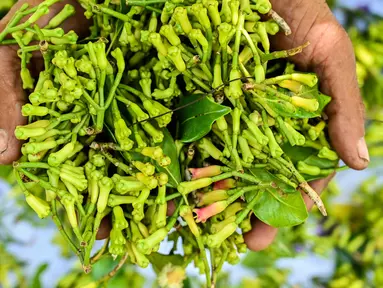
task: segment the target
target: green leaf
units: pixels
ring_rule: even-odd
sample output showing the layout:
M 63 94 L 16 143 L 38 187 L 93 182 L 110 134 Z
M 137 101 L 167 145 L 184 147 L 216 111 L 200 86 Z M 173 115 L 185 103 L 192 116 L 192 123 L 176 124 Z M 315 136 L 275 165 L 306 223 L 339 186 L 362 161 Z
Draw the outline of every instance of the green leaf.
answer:
M 160 146 L 163 150 L 164 154 L 169 157 L 170 157 L 171 161 L 170 165 L 166 167 L 162 167 L 157 164 L 157 162 L 152 163 L 156 166 L 156 167 L 159 172 L 161 172 L 165 173 L 169 176 L 169 180 L 168 185 L 173 188 L 176 188 L 180 182 L 182 182 L 180 169 L 180 165 L 178 160 L 177 149 L 173 138 L 170 133 L 167 129 L 163 129 L 164 137 L 163 141 Z
M 150 158 L 145 156 L 140 153 L 136 152 L 129 152 L 130 160 L 128 160 L 128 162 L 133 161 L 140 161 L 146 163 L 144 162 L 149 162 L 150 160 Z M 126 153 L 123 153 L 123 156 L 126 160 L 128 157 Z
M 269 225 L 277 228 L 282 227 L 296 226 L 304 222 L 308 218 L 308 213 L 305 204 L 301 195 L 299 192 L 293 193 L 285 193 L 280 189 L 268 188 L 267 190 L 260 192 L 259 198 L 253 209 L 253 211 L 257 218 L 263 222 Z
M 281 148 L 294 164 L 298 162 L 299 161 L 304 161 L 309 157 L 318 153 L 318 150 L 314 149 L 314 148 L 298 146 L 292 146 L 288 143 L 285 143 Z
M 108 273 L 113 270 L 118 263 L 120 259 L 120 258 L 113 260 L 111 256 L 106 258 L 102 259 L 93 265 L 92 268 L 91 276 L 94 281 L 96 281 L 100 279 L 106 275 Z M 130 264 L 124 264 L 124 268 L 119 270 L 116 274 L 108 283 L 108 288 L 123 287 L 119 285 L 122 283 L 120 282 L 127 284 L 127 278 L 123 277 L 127 267 Z
M 261 168 L 251 168 L 249 170 L 251 174 L 259 179 L 260 181 L 265 182 L 273 182 L 279 189 L 283 190 L 284 193 L 293 193 L 297 192 L 297 190 L 291 186 L 287 184 L 277 177 L 275 176 L 265 169 Z
M 298 161 L 302 161 L 308 165 L 320 167 L 318 168 L 323 169 L 331 169 L 335 170 L 338 165 L 338 160 L 330 160 L 317 157 L 318 150 L 314 149 L 315 148 L 296 146 L 292 146 L 287 142 L 282 148 L 286 155 L 290 158 L 294 165 L 296 165 Z M 318 179 L 324 178 L 332 173 L 331 171 L 326 175 L 315 176 L 303 174 L 302 175 L 307 181 L 312 181 Z
M 182 266 L 184 263 L 184 257 L 180 255 L 166 255 L 158 253 L 152 253 L 146 257 L 151 261 L 151 263 L 155 272 L 160 273 L 165 266 L 170 263 L 174 265 L 175 266 Z
M 200 139 L 209 133 L 214 122 L 221 117 L 230 113 L 231 109 L 230 107 L 224 106 L 216 103 L 212 101 L 209 97 L 205 97 L 198 101 L 199 98 L 203 97 L 203 94 L 195 94 L 184 97 L 179 105 L 184 106 L 193 103 L 183 109 L 180 109 L 177 113 L 180 125 L 180 129 L 181 141 L 185 143 L 196 141 Z
M 118 260 L 114 261 L 113 261 L 112 257 L 106 257 L 97 262 L 92 266 L 92 270 L 91 275 L 93 279 L 93 280 L 97 280 L 101 278 L 107 273 L 111 271 L 118 262 Z
M 40 279 L 42 275 L 46 270 L 48 268 L 48 264 L 47 263 L 43 263 L 45 264 L 40 265 L 37 269 L 34 276 L 33 275 L 31 286 L 30 284 L 30 288 L 39 288 L 43 287 L 41 283 L 41 279 Z
M 307 87 L 303 93 L 299 94 L 295 94 L 293 95 L 305 98 L 313 99 L 313 98 L 317 99 L 319 103 L 319 107 L 317 111 L 313 112 L 306 111 L 304 108 L 295 107 L 295 111 L 286 109 L 287 102 L 279 99 L 280 98 L 273 97 L 269 95 L 266 99 L 264 99 L 267 104 L 276 112 L 281 116 L 285 117 L 294 118 L 313 118 L 321 116 L 323 110 L 331 100 L 331 97 L 325 95 L 320 92 L 319 91 L 317 86 L 311 88 Z M 292 105 L 291 103 L 288 104 Z
M 337 166 L 338 162 L 338 160 L 332 160 L 321 158 L 316 155 L 312 155 L 303 161 L 307 164 L 312 166 L 316 166 L 322 169 L 329 169 L 333 168 L 334 170 Z

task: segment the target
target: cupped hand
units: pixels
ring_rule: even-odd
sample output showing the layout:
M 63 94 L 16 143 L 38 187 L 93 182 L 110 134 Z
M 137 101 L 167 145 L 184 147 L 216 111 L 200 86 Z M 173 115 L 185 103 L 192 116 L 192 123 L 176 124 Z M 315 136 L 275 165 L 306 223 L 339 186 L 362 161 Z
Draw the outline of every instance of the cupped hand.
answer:
M 5 164 L 10 164 L 18 159 L 20 155 L 21 142 L 15 138 L 14 133 L 16 126 L 26 124 L 26 118 L 21 115 L 21 106 L 26 102 L 26 97 L 22 88 L 22 84 L 20 76 L 20 60 L 17 54 L 17 46 L 0 46 L 0 59 L 1 63 L 0 68 L 0 140 L 0 165 Z M 76 7 L 76 14 L 72 18 L 65 22 L 62 28 L 67 32 L 73 30 L 80 35 L 88 32 L 89 25 L 83 15 L 83 11 L 79 4 L 74 0 L 65 0 L 50 7 L 50 13 L 41 19 L 37 23 L 40 27 L 44 27 L 54 15 L 56 15 L 66 4 L 70 4 Z M 12 8 L 10 12 L 0 21 L 0 32 L 4 29 L 8 22 L 14 14 L 24 3 L 28 3 L 30 7 L 34 7 L 42 2 L 42 0 L 19 0 Z M 34 56 L 30 64 L 30 68 L 34 74 L 38 74 L 42 62 L 40 57 Z
M 364 136 L 364 107 L 360 95 L 360 91 L 357 83 L 355 57 L 352 44 L 346 32 L 337 21 L 325 1 L 321 0 L 272 0 L 273 10 L 283 17 L 290 26 L 292 31 L 291 35 L 285 36 L 281 33 L 273 39 L 273 48 L 279 50 L 294 48 L 308 41 L 310 45 L 301 53 L 291 59 L 300 69 L 317 73 L 320 81 L 320 88 L 323 93 L 331 96 L 332 100 L 325 111 L 328 118 L 328 125 L 331 144 L 345 163 L 353 169 L 360 170 L 366 168 L 369 162 L 369 156 Z M 245 240 L 249 248 L 256 251 L 264 249 L 271 244 L 277 233 L 277 229 L 269 226 L 258 220 L 254 220 L 252 231 L 245 235 Z M 319 193 L 325 188 L 333 176 L 310 183 L 313 189 Z M 303 195 L 308 210 L 312 207 L 313 203 L 306 195 Z

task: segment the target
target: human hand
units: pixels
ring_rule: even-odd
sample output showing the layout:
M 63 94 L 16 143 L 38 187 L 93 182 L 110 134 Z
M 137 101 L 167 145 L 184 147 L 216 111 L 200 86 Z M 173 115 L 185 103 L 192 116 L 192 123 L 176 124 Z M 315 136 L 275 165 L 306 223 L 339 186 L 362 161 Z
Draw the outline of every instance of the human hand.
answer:
M 26 97 L 22 87 L 20 75 L 20 60 L 17 54 L 17 46 L 0 46 L 0 58 L 2 62 L 0 68 L 0 105 L 1 109 L 0 114 L 0 165 L 5 164 L 10 164 L 19 158 L 20 154 L 21 142 L 15 138 L 14 133 L 16 126 L 26 124 L 26 119 L 21 114 L 21 106 L 26 102 Z M 40 19 L 37 23 L 40 27 L 44 27 L 54 15 L 56 15 L 66 4 L 70 4 L 76 7 L 76 14 L 68 21 L 66 21 L 62 28 L 67 32 L 73 30 L 80 35 L 88 32 L 89 25 L 83 15 L 84 13 L 77 1 L 73 0 L 65 0 L 50 7 L 50 13 Z M 14 14 L 24 3 L 28 3 L 30 7 L 40 4 L 43 0 L 20 0 L 13 6 L 11 10 L 0 22 L 0 31 L 3 30 L 8 22 Z M 42 59 L 38 52 L 32 59 L 30 67 L 33 74 L 38 75 L 42 67 Z
M 351 43 L 346 33 L 335 19 L 327 5 L 323 1 L 315 0 L 304 0 L 278 1 L 274 0 L 274 8 L 291 26 L 293 33 L 290 37 L 278 36 L 275 40 L 274 47 L 278 49 L 288 49 L 299 45 L 309 40 L 311 44 L 303 53 L 293 58 L 300 68 L 316 72 L 321 80 L 321 92 L 332 96 L 333 100 L 326 110 L 329 119 L 329 131 L 333 146 L 341 157 L 351 168 L 362 169 L 366 167 L 369 161 L 368 152 L 363 137 L 364 133 L 363 118 L 363 106 L 361 102 L 356 77 L 354 55 Z M 0 164 L 7 164 L 18 158 L 20 149 L 20 144 L 12 134 L 16 126 L 24 124 L 25 120 L 21 115 L 20 111 L 25 99 L 18 71 L 19 61 L 14 47 L 2 46 L 0 50 L 0 56 L 3 61 L 0 71 L 0 104 L 3 110 L 0 116 Z M 254 229 L 245 236 L 249 249 L 260 250 L 270 245 L 276 233 L 276 229 L 258 221 L 254 225 Z M 75 19 L 81 21 L 66 21 L 68 25 L 65 30 L 80 28 L 86 34 L 88 25 L 84 25 L 82 15 L 83 13 L 75 0 L 68 1 L 58 4 L 51 8 L 51 14 L 56 13 L 68 2 L 76 6 L 77 15 Z M 0 22 L 0 30 L 4 28 L 6 23 L 14 13 L 25 1 L 33 5 L 39 4 L 41 0 L 18 1 L 7 17 Z M 329 178 L 311 183 L 315 191 L 320 191 L 327 185 Z M 39 25 L 43 25 L 48 22 L 49 16 L 42 19 Z M 309 209 L 312 205 L 311 200 L 304 198 Z
M 2 62 L 0 69 L 0 105 L 1 109 L 0 114 L 0 165 L 9 164 L 19 159 L 22 142 L 15 138 L 14 133 L 16 126 L 26 124 L 27 119 L 21 115 L 21 107 L 26 103 L 26 96 L 22 86 L 22 82 L 20 76 L 20 60 L 17 54 L 17 47 L 13 46 L 0 46 L 0 58 Z M 76 14 L 69 19 L 61 26 L 66 32 L 73 30 L 80 35 L 84 35 L 88 34 L 89 22 L 85 19 L 83 10 L 76 0 L 65 0 L 50 7 L 50 13 L 40 19 L 37 23 L 40 27 L 44 27 L 49 21 L 54 16 L 67 4 L 73 5 L 76 9 Z M 5 17 L 0 22 L 0 32 L 4 29 L 8 22 L 14 14 L 24 3 L 28 3 L 31 8 L 39 4 L 44 0 L 21 0 L 16 3 Z M 30 68 L 35 77 L 43 68 L 43 60 L 40 53 L 36 53 L 32 58 Z M 107 217 L 102 220 L 100 232 L 97 235 L 97 239 L 104 239 L 108 237 L 111 229 L 111 223 Z
M 285 36 L 280 34 L 273 39 L 273 48 L 279 50 L 290 49 L 309 41 L 310 45 L 301 53 L 291 59 L 300 69 L 314 72 L 318 75 L 320 82 L 320 88 L 323 93 L 331 96 L 332 100 L 326 110 L 328 121 L 329 134 L 332 145 L 342 160 L 350 167 L 357 170 L 365 169 L 369 162 L 369 156 L 364 136 L 364 107 L 360 95 L 356 74 L 355 58 L 352 44 L 346 32 L 337 21 L 325 1 L 321 0 L 272 0 L 273 10 L 283 17 L 290 26 L 292 31 L 291 36 Z M 277 229 L 269 226 L 255 219 L 252 230 L 245 235 L 245 241 L 251 250 L 262 250 L 271 244 L 277 233 Z M 311 182 L 312 188 L 319 193 L 325 188 L 334 175 L 327 178 Z M 314 205 L 305 193 L 303 196 L 308 210 Z

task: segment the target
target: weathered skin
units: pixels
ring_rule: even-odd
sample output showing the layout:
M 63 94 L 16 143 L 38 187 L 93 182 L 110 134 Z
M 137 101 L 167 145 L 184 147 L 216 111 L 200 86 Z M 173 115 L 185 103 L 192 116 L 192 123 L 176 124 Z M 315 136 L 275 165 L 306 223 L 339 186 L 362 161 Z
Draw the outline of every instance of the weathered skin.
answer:
M 353 169 L 361 170 L 367 167 L 370 159 L 364 138 L 364 108 L 361 98 L 356 76 L 355 57 L 352 44 L 346 32 L 337 21 L 324 0 L 272 0 L 273 9 L 286 20 L 292 30 L 292 34 L 288 37 L 280 33 L 273 39 L 273 49 L 289 49 L 300 45 L 308 41 L 312 43 L 302 53 L 292 58 L 299 68 L 317 73 L 321 84 L 321 91 L 334 99 L 328 106 L 326 112 L 329 122 L 329 132 L 331 143 L 343 161 Z M 271 244 L 278 230 L 255 219 L 253 223 L 253 229 L 244 237 L 249 248 L 253 250 L 262 250 Z M 313 189 L 319 193 L 325 188 L 334 175 L 330 177 L 310 183 Z M 314 205 L 305 193 L 303 196 L 306 204 L 309 209 Z

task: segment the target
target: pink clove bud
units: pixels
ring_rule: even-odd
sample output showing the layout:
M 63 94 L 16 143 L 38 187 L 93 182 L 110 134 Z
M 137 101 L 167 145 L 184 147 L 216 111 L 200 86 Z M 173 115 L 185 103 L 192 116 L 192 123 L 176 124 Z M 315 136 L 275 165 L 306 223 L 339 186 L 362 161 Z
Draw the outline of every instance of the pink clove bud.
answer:
M 228 178 L 230 179 L 225 179 L 214 183 L 213 190 L 228 190 L 236 187 L 236 181 L 233 179 Z
M 222 173 L 221 168 L 220 166 L 214 165 L 212 166 L 210 166 L 202 168 L 189 168 L 189 172 L 192 174 L 192 178 L 193 180 L 207 177 L 211 177 L 219 175 Z
M 197 215 L 196 223 L 197 221 L 197 223 L 202 222 L 202 223 L 206 222 L 209 218 L 220 213 L 225 210 L 228 205 L 227 201 L 219 201 L 208 206 L 201 208 L 193 209 L 193 213 L 194 211 Z

